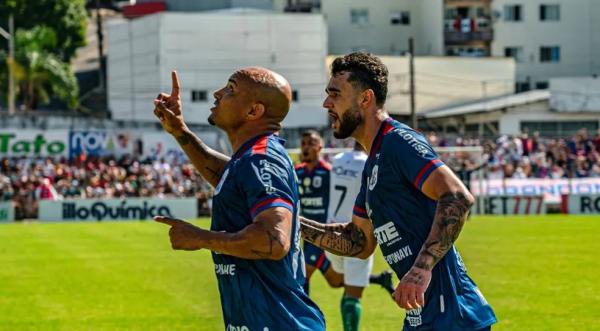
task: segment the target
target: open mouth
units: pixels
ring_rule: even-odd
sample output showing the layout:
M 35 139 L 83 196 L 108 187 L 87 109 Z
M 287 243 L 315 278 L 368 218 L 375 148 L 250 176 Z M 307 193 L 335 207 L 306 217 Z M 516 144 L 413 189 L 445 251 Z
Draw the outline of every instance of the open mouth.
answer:
M 331 123 L 331 127 L 335 129 L 339 121 L 339 117 L 335 113 L 331 112 L 328 112 L 329 118 Z

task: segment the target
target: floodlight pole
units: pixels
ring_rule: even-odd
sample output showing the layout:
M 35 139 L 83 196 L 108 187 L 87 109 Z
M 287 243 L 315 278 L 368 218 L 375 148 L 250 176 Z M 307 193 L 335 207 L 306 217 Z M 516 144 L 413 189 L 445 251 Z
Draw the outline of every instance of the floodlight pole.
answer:
M 9 115 L 15 115 L 15 105 L 14 96 L 15 92 L 14 85 L 14 70 L 13 72 L 14 64 L 14 20 L 12 12 L 9 16 L 9 32 L 6 31 L 0 27 L 0 35 L 7 39 L 9 43 L 9 53 L 7 62 L 8 66 L 9 81 L 8 84 L 8 107 Z

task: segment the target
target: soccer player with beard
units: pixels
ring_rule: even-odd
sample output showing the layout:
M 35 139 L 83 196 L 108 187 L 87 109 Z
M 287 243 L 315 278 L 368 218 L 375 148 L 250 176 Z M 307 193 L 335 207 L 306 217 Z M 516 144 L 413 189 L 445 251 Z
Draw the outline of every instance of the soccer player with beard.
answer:
M 474 198 L 452 171 L 442 162 L 422 134 L 390 117 L 384 107 L 387 93 L 388 71 L 380 59 L 370 54 L 358 52 L 334 59 L 331 68 L 331 77 L 326 89 L 327 95 L 323 105 L 329 113 L 336 138 L 343 139 L 351 136 L 367 149 L 368 157 L 362 175 L 361 191 L 357 197 L 351 223 L 324 224 L 301 217 L 302 238 L 336 255 L 369 258 L 378 243 L 387 262 L 401 280 L 394 293 L 397 304 L 407 310 L 403 330 L 475 331 L 490 330 L 496 319 L 494 312 L 470 277 L 454 245 L 469 213 Z
M 291 89 L 288 82 L 281 75 L 263 68 L 251 67 L 236 71 L 229 79 L 226 85 L 214 93 L 215 103 L 208 121 L 226 132 L 235 152 L 230 158 L 211 149 L 192 133 L 183 120 L 179 83 L 176 73 L 172 73 L 172 91 L 170 95 L 161 93 L 155 101 L 155 113 L 164 129 L 176 139 L 196 168 L 209 183 L 215 187 L 210 232 L 184 221 L 163 216 L 155 217 L 156 221 L 170 225 L 169 236 L 173 249 L 188 250 L 208 249 L 212 251 L 226 330 L 325 330 L 323 314 L 302 289 L 304 282 L 304 264 L 300 247 L 298 212 L 299 197 L 293 165 L 283 145 L 283 140 L 275 135 L 288 112 L 291 101 Z

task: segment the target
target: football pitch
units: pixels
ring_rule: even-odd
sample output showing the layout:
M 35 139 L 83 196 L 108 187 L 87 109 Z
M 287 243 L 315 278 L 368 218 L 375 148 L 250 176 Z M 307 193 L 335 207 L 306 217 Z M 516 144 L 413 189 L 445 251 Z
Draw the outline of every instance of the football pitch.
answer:
M 0 224 L 0 330 L 222 330 L 223 326 L 213 264 L 208 251 L 186 252 L 171 250 L 165 225 L 147 222 L 52 223 Z M 532 217 L 473 217 L 465 226 L 457 245 L 471 275 L 496 311 L 499 322 L 492 330 L 528 331 L 573 330 L 600 330 L 600 216 L 589 217 L 557 216 Z M 367 288 L 363 301 L 362 330 L 400 330 L 403 313 L 380 287 L 374 286 Z M 328 330 L 342 330 L 338 304 L 342 291 L 328 288 L 322 277 L 317 274 L 311 285 L 311 294 L 326 315 Z M 381 271 L 387 267 L 377 250 L 374 271 Z M 208 220 L 198 220 L 197 224 L 207 228 Z

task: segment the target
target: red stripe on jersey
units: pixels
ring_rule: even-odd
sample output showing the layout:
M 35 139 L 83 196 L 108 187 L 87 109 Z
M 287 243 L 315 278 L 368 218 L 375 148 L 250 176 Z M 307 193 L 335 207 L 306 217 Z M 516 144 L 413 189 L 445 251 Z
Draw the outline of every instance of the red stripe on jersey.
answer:
M 321 253 L 321 256 L 320 254 L 319 258 L 316 263 L 315 267 L 318 269 L 320 269 L 323 264 L 325 260 L 325 253 Z
M 333 166 L 329 163 L 321 159 L 320 161 L 319 159 L 319 165 L 323 168 L 329 171 L 331 171 L 332 167 Z
M 440 160 L 436 159 L 429 161 L 420 171 L 413 182 L 414 186 L 419 187 L 421 187 L 419 185 L 423 176 L 427 173 L 428 170 L 439 162 L 441 162 Z
M 264 136 L 260 138 L 259 138 L 252 148 L 252 154 L 262 154 L 262 155 L 266 154 L 267 144 L 268 140 L 268 136 Z
M 289 201 L 285 199 L 281 198 L 270 198 L 272 199 L 267 199 L 257 204 L 253 207 L 250 209 L 251 214 L 254 214 L 256 210 L 266 205 L 278 202 L 280 202 L 290 206 L 293 206 L 293 204 Z

